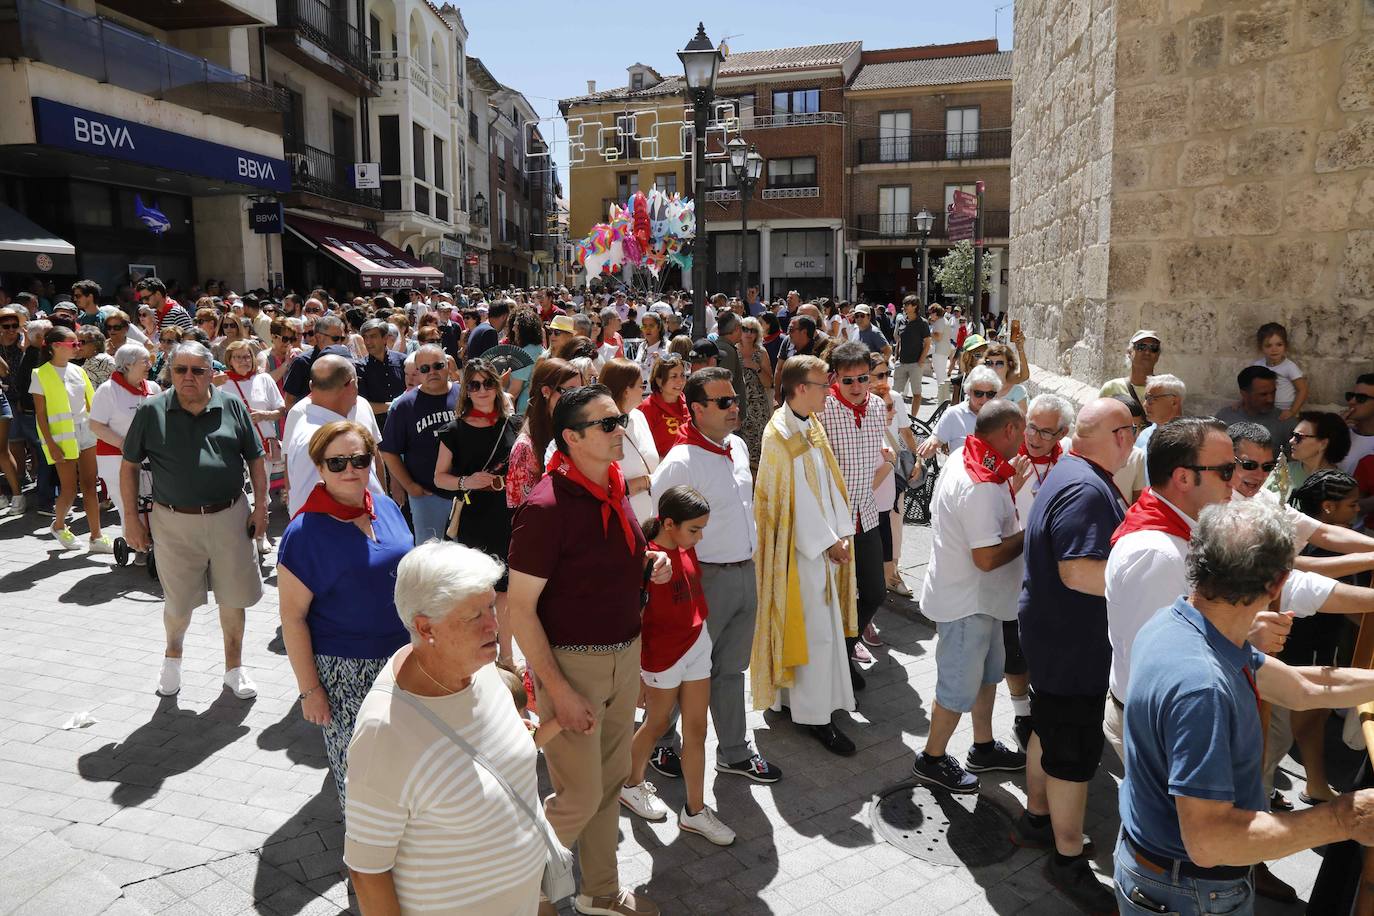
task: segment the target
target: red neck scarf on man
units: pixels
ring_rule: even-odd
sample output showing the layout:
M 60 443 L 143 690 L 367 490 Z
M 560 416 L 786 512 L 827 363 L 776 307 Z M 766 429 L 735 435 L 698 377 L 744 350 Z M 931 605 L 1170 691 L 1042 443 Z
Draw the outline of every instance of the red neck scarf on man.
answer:
M 563 452 L 557 450 L 547 466 L 547 472 L 551 474 L 557 473 L 586 490 L 600 502 L 604 533 L 608 535 L 610 518 L 613 513 L 617 516 L 628 548 L 633 552 L 636 544 L 633 525 L 625 509 L 626 484 L 618 463 L 612 462 L 609 468 L 607 487 L 600 487 L 583 474 Z
M 1018 454 L 1029 459 L 1032 464 L 1037 465 L 1048 465 L 1052 466 L 1059 461 L 1063 454 L 1062 445 L 1057 441 L 1051 451 L 1045 455 L 1041 456 L 1035 456 L 1030 454 L 1024 442 L 1023 442 L 1019 450 Z
M 226 372 L 228 378 L 239 383 L 250 381 L 253 376 L 253 373 L 245 374 L 241 374 L 229 368 Z
M 371 520 L 376 518 L 372 494 L 369 490 L 364 491 L 363 506 L 350 506 L 342 503 L 329 493 L 324 482 L 316 484 L 306 501 L 297 511 L 293 518 L 303 513 L 317 513 L 329 515 L 345 521 L 350 521 L 366 513 Z
M 699 447 L 708 452 L 730 458 L 731 452 L 728 442 L 723 446 L 717 444 L 704 435 L 694 424 L 686 424 L 680 432 L 676 444 L 685 444 Z
M 986 441 L 973 434 L 965 439 L 963 459 L 966 472 L 975 483 L 985 483 L 989 482 L 1000 483 L 1008 482 L 1014 477 L 1015 471 L 1009 462 Z
M 853 415 L 856 426 L 856 428 L 861 428 L 863 420 L 866 414 L 868 403 L 868 399 L 866 395 L 861 404 L 857 405 L 851 403 L 844 397 L 838 384 L 831 384 L 831 392 L 838 402 L 849 410 Z
M 1111 542 L 1114 546 L 1125 535 L 1138 531 L 1160 531 L 1186 541 L 1191 538 L 1191 529 L 1186 519 L 1154 493 L 1153 488 L 1146 488 L 1139 498 L 1129 507 L 1121 524 L 1112 535 Z
M 135 395 L 142 397 L 147 397 L 150 391 L 147 380 L 141 381 L 138 386 L 132 385 L 127 379 L 122 372 L 113 372 L 110 377 L 115 381 L 116 385 Z

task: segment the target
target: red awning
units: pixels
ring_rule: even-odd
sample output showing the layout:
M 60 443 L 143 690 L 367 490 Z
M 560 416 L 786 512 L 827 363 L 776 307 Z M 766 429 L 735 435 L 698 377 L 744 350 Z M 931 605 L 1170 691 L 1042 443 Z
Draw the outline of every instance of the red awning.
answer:
M 375 234 L 367 231 L 287 214 L 287 227 L 303 240 L 359 275 L 361 286 L 370 289 L 392 289 L 409 287 L 418 284 L 440 284 L 445 277 L 441 270 L 421 264 Z

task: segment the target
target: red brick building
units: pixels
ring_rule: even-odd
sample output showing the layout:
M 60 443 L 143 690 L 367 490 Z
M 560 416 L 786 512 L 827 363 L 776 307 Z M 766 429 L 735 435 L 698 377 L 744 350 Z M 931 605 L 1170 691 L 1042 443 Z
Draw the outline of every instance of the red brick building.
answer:
M 853 267 L 846 296 L 893 302 L 919 289 L 919 237 L 912 217 L 925 208 L 937 217 L 929 239 L 928 257 L 932 266 L 949 248 L 944 215 L 956 189 L 972 190 L 976 180 L 985 182 L 985 243 L 993 274 L 987 304 L 1000 312 L 1006 305 L 1005 271 L 1010 193 L 1011 51 L 998 52 L 996 39 L 955 44 L 865 51 L 845 94 L 845 119 L 847 123 L 847 251 Z M 932 286 L 928 300 L 939 296 L 938 286 Z

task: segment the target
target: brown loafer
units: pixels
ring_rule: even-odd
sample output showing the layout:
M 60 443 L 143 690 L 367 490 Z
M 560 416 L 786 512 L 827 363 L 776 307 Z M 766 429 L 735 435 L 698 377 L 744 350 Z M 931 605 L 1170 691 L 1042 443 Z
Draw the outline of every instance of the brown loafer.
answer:
M 621 888 L 616 895 L 591 897 L 580 893 L 574 899 L 574 908 L 576 912 L 588 916 L 659 916 L 660 909 L 645 897 L 636 895 L 628 888 Z

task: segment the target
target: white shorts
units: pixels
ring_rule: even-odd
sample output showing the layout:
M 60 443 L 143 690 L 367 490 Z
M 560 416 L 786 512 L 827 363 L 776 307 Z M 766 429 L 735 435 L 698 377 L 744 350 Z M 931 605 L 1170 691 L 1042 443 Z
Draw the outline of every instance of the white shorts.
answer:
M 712 644 L 707 627 L 703 624 L 700 634 L 694 643 L 680 659 L 667 669 L 658 672 L 642 671 L 641 676 L 645 684 L 656 689 L 673 689 L 688 681 L 705 680 L 710 678 L 712 665 Z

